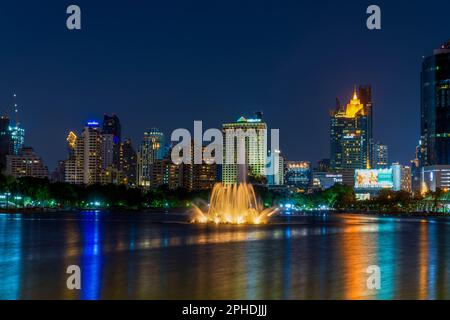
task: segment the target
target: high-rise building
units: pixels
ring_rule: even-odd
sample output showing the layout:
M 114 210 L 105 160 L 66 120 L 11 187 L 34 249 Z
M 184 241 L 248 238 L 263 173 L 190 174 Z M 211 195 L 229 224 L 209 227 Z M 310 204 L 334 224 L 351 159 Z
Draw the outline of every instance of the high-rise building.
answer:
M 236 122 L 228 123 L 223 124 L 222 129 L 224 142 L 223 147 L 222 183 L 227 184 L 239 183 L 248 181 L 249 175 L 256 181 L 261 180 L 265 178 L 265 174 L 267 162 L 267 125 L 262 120 L 262 114 L 258 111 L 253 118 L 240 117 Z
M 137 155 L 133 147 L 130 139 L 125 139 L 121 144 L 120 154 L 121 164 L 120 169 L 122 173 L 124 180 L 124 184 L 133 186 L 136 185 L 137 163 Z
M 17 155 L 6 155 L 6 174 L 17 178 L 22 177 L 48 178 L 49 174 L 48 169 L 43 163 L 42 159 L 34 152 L 33 148 L 29 147 L 23 147 Z
M 9 129 L 10 127 L 10 119 L 6 116 L 1 116 L 0 119 L 0 171 L 6 168 L 6 157 L 7 155 L 12 154 L 13 146 L 12 138 L 11 137 L 11 133 Z
M 281 186 L 285 184 L 284 167 L 285 166 L 283 157 L 280 150 L 274 150 L 272 153 L 269 149 L 269 154 L 268 156 L 270 160 L 269 159 L 270 167 L 271 165 L 273 171 L 269 170 L 267 178 L 268 178 L 268 185 L 275 186 Z
M 376 142 L 372 144 L 372 166 L 370 167 L 377 169 L 383 168 L 387 168 L 389 166 L 388 161 L 388 146 L 384 145 L 379 142 Z
M 97 121 L 88 121 L 79 138 L 74 132 L 69 133 L 67 139 L 69 151 L 69 158 L 66 162 L 66 167 L 65 172 L 66 178 L 66 182 L 78 184 L 94 184 L 102 182 L 102 131 Z
M 450 41 L 445 43 L 439 48 L 434 50 L 433 55 L 424 58 L 422 62 L 421 83 L 421 156 L 421 166 L 450 165 L 450 67 Z
M 105 155 L 104 164 L 105 168 L 111 166 L 117 169 L 120 167 L 120 156 L 121 134 L 121 126 L 120 121 L 117 115 L 113 114 L 112 116 L 105 114 L 103 120 L 102 133 L 106 141 L 103 151 Z
M 158 160 L 162 160 L 164 157 L 164 151 L 165 140 L 163 132 L 156 128 L 152 128 L 145 132 L 140 148 L 138 152 L 137 163 L 137 181 L 139 186 L 149 187 L 151 186 L 152 174 L 153 170 L 152 165 Z
M 411 170 L 411 166 L 404 166 L 398 163 L 393 163 L 391 167 L 392 168 L 393 176 L 393 190 L 396 191 L 402 191 L 411 192 L 412 190 Z
M 354 92 L 353 97 L 346 106 L 341 106 L 338 99 L 336 107 L 330 114 L 330 135 L 331 157 L 330 161 L 332 169 L 336 171 L 353 171 L 356 169 L 370 168 L 371 158 L 370 143 L 372 139 L 371 134 L 371 120 L 372 108 L 370 87 L 365 87 L 359 91 L 363 92 L 364 98 L 369 105 L 365 106 L 358 97 L 356 87 Z

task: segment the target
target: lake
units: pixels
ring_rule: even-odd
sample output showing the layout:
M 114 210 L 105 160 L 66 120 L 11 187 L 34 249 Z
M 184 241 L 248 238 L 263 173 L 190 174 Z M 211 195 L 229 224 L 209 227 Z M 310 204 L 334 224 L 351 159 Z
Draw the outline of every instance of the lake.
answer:
M 76 213 L 0 214 L 0 299 L 450 299 L 450 217 L 431 217 L 427 218 L 344 214 L 310 214 L 299 216 L 274 217 L 268 225 L 246 226 L 189 224 L 185 215 L 158 213 L 113 213 L 89 211 Z M 66 285 L 67 275 L 66 270 L 69 265 L 78 265 L 81 269 L 81 290 L 69 290 Z M 377 265 L 381 273 L 381 286 L 379 290 L 368 288 L 366 268 Z

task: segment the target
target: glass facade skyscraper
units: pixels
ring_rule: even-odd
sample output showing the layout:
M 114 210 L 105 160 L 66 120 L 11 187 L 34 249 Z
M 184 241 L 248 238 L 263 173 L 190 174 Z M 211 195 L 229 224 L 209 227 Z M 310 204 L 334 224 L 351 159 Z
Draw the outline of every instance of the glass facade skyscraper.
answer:
M 450 41 L 441 46 L 439 49 L 435 49 L 432 55 L 423 59 L 421 77 L 421 135 L 420 156 L 421 166 L 442 165 L 446 165 L 450 164 Z

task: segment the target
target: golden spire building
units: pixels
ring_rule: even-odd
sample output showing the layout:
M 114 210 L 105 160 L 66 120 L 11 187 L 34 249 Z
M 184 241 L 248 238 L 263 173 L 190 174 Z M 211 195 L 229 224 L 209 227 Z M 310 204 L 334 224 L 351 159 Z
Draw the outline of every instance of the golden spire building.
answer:
M 355 88 L 352 98 L 346 106 L 341 106 L 338 101 L 335 109 L 331 111 L 330 118 L 330 158 L 331 166 L 336 172 L 347 171 L 351 171 L 357 169 L 365 169 L 370 168 L 371 162 L 372 119 L 372 112 L 371 91 L 370 86 L 363 87 L 359 86 L 358 90 Z

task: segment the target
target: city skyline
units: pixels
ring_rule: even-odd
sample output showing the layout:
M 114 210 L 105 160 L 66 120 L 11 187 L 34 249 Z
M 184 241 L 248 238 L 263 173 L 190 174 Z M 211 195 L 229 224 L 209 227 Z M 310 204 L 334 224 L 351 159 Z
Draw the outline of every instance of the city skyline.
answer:
M 259 4 L 257 10 L 240 6 L 237 12 L 235 3 L 214 6 L 201 2 L 195 5 L 182 5 L 174 12 L 163 4 L 139 8 L 122 8 L 114 4 L 105 10 L 102 6 L 81 1 L 84 17 L 82 30 L 77 34 L 55 28 L 66 16 L 60 17 L 55 7 L 44 12 L 36 3 L 29 6 L 42 19 L 40 31 L 21 30 L 16 23 L 7 24 L 14 35 L 4 34 L 7 45 L 2 55 L 4 77 L 0 82 L 0 102 L 2 114 L 7 108 L 12 112 L 12 93 L 16 92 L 22 126 L 27 129 L 26 144 L 32 146 L 51 169 L 65 156 L 65 137 L 68 131 L 79 130 L 79 124 L 91 118 L 100 119 L 104 113 L 117 113 L 124 126 L 122 137 L 130 137 L 136 148 L 145 129 L 156 126 L 167 134 L 177 127 L 189 128 L 194 120 L 203 120 L 206 127 L 220 128 L 223 121 L 232 121 L 236 116 L 262 110 L 271 128 L 280 128 L 281 149 L 289 159 L 315 162 L 328 156 L 328 112 L 333 107 L 336 95 L 348 102 L 354 84 L 372 84 L 374 106 L 374 136 L 390 147 L 390 160 L 405 163 L 414 158 L 414 151 L 420 137 L 420 67 L 423 58 L 448 39 L 448 31 L 442 18 L 449 4 L 442 1 L 434 1 L 438 6 L 400 1 L 394 5 L 383 0 L 379 4 L 383 9 L 383 28 L 378 32 L 369 32 L 365 26 L 365 5 L 354 1 L 338 5 L 329 2 L 329 11 L 316 4 L 304 5 L 290 3 L 272 13 L 270 4 Z M 29 18 L 28 14 L 8 6 L 8 16 L 2 17 L 0 24 Z M 175 16 L 184 24 L 184 29 L 173 28 L 165 18 Z M 154 24 L 137 22 L 146 13 Z M 195 24 L 182 11 L 187 10 L 198 18 Z M 307 16 L 310 11 L 321 16 L 320 23 Z M 123 19 L 120 23 L 111 20 L 122 10 Z M 119 68 L 113 62 L 120 58 L 128 62 Z M 217 21 L 206 29 L 201 27 L 213 18 Z M 37 40 L 42 42 L 37 52 L 31 50 Z M 433 23 L 424 13 L 433 11 Z M 21 70 L 27 70 L 25 78 L 17 73 Z M 390 70 L 383 77 L 378 70 Z M 268 18 L 272 22 L 270 26 L 263 25 Z M 167 33 L 160 35 L 160 28 L 165 28 Z M 58 41 L 57 51 L 51 41 Z M 312 140 L 309 132 L 316 129 Z M 98 46 L 92 38 L 99 38 Z M 337 53 L 330 56 L 328 49 Z M 51 59 L 55 54 L 62 59 Z

